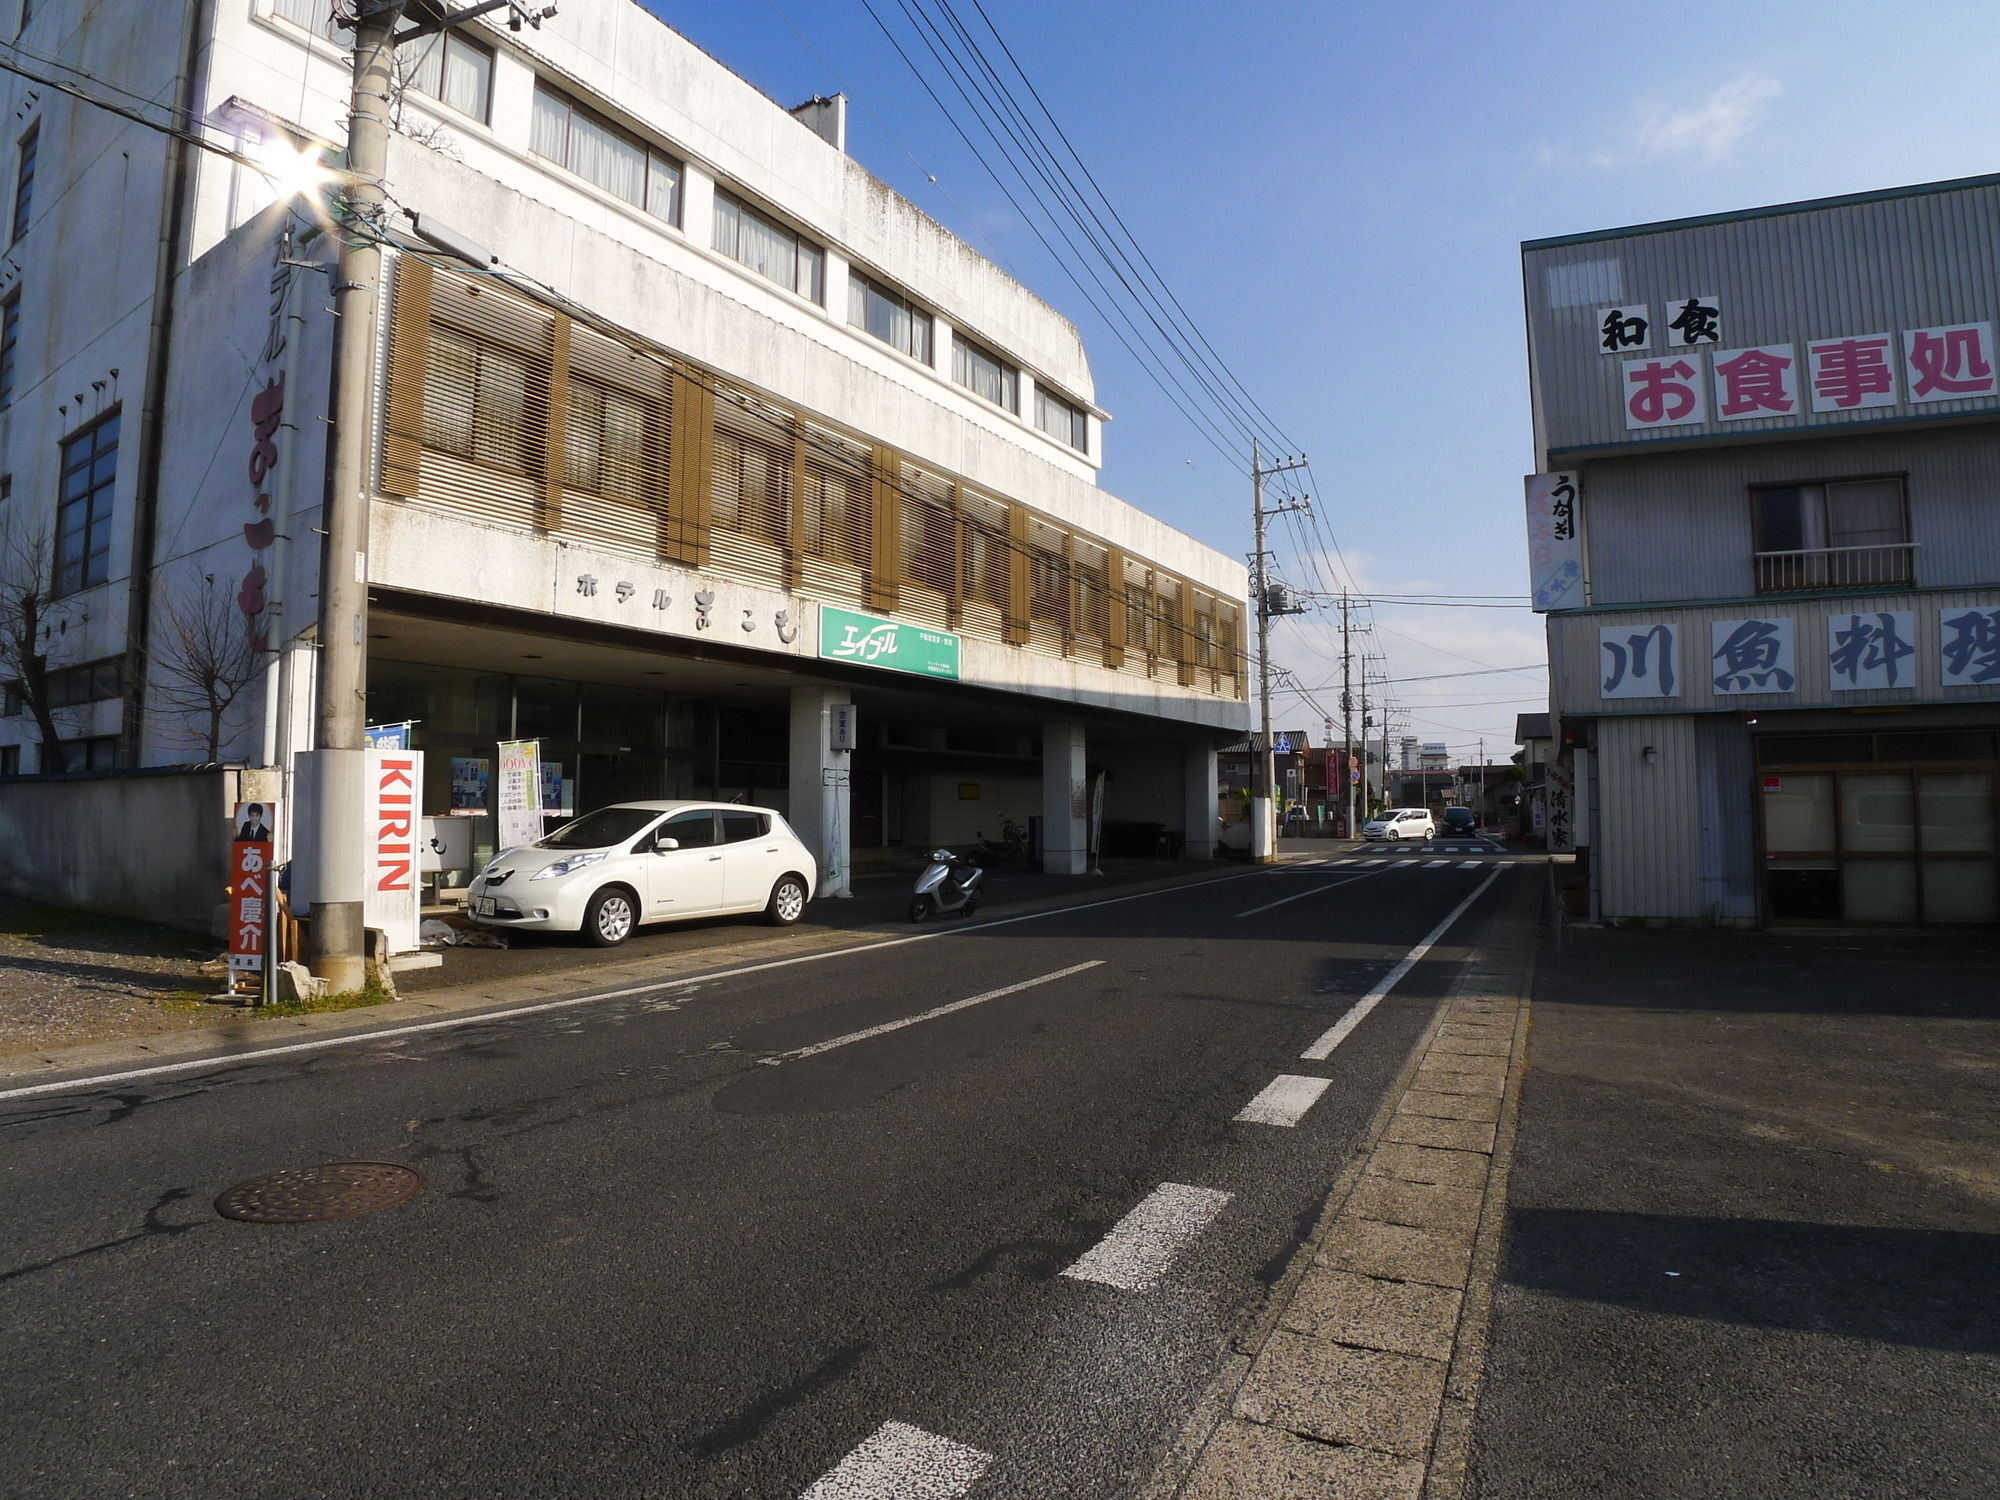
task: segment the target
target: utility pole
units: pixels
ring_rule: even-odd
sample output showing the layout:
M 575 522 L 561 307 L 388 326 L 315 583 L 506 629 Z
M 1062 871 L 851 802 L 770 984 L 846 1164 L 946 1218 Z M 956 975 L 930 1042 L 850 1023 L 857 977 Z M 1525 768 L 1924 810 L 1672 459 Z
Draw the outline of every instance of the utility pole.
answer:
M 1353 752 L 1353 707 L 1351 693 L 1350 597 L 1343 587 L 1341 598 L 1342 675 L 1343 752 L 1345 765 L 1345 836 L 1351 839 L 1355 836 L 1355 798 L 1352 772 Z
M 1367 811 L 1368 791 L 1367 757 L 1370 720 L 1368 697 L 1368 659 L 1365 652 L 1362 659 L 1361 686 L 1361 734 L 1359 815 L 1365 816 Z M 1349 837 L 1353 836 L 1352 826 Z
M 1260 443 L 1254 436 L 1252 457 L 1254 550 L 1251 562 L 1251 580 L 1257 611 L 1259 673 L 1260 731 L 1252 748 L 1251 853 L 1254 862 L 1269 863 L 1275 859 L 1276 832 L 1273 801 L 1275 774 L 1270 700 L 1271 684 L 1269 633 L 1271 616 L 1304 612 L 1287 604 L 1281 589 L 1270 582 L 1266 527 L 1267 517 L 1304 507 L 1305 501 L 1293 500 L 1267 511 L 1262 497 L 1265 477 L 1306 466 L 1307 459 L 1302 455 L 1266 467 L 1262 464 Z
M 343 232 L 334 286 L 336 319 L 328 486 L 324 510 L 315 707 L 316 732 L 311 805 L 306 812 L 311 909 L 310 968 L 335 993 L 360 990 L 366 982 L 365 869 L 363 829 L 369 503 L 369 419 L 375 392 L 388 145 L 396 44 L 505 8 L 513 30 L 554 14 L 554 6 L 526 6 L 519 0 L 489 0 L 449 11 L 437 20 L 396 34 L 409 0 L 358 0 L 354 22 Z

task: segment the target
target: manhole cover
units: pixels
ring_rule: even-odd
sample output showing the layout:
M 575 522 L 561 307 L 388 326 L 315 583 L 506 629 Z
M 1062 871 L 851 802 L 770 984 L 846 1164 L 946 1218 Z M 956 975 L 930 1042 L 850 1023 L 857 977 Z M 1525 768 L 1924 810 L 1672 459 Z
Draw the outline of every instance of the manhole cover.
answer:
M 418 1194 L 427 1184 L 422 1174 L 411 1167 L 385 1162 L 347 1162 L 279 1171 L 229 1188 L 215 1200 L 216 1211 L 225 1218 L 256 1223 L 308 1223 L 358 1216 L 388 1209 Z

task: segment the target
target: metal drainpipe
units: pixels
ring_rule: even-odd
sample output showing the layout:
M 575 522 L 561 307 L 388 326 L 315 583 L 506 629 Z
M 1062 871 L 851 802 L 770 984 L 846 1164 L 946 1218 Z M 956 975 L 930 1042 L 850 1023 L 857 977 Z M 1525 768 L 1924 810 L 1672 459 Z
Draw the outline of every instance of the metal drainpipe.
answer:
M 120 738 L 121 759 L 128 766 L 137 762 L 142 744 L 154 582 L 164 405 L 171 348 L 175 283 L 191 194 L 190 145 L 170 135 L 167 146 L 167 184 L 156 253 L 145 392 L 141 408 L 131 576 L 126 632 L 125 707 Z M 182 125 L 198 129 L 204 80 L 196 64 L 200 43 L 208 34 L 211 0 L 190 0 L 185 13 L 179 74 Z

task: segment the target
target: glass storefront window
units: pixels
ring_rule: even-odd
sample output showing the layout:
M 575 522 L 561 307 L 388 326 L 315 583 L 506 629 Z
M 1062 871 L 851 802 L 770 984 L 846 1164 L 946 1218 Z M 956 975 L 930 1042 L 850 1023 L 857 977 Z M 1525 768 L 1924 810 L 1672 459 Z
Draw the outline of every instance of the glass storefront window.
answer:
M 1923 870 L 1923 896 L 1926 921 L 1953 924 L 1990 924 L 2000 920 L 2000 878 L 1996 878 L 1996 866 L 1989 860 L 1925 860 Z
M 1833 781 L 1830 775 L 1786 775 L 1780 778 L 1780 786 L 1763 792 L 1762 803 L 1764 812 L 1767 850 L 1795 853 L 1831 853 L 1835 847 Z
M 1915 860 L 1858 860 L 1844 864 L 1842 871 L 1843 913 L 1847 921 L 1863 923 L 1916 923 L 1919 910 Z
M 1992 774 L 1981 771 L 1922 774 L 1918 775 L 1922 846 L 1926 852 L 1989 852 L 1995 850 L 1994 790 Z
M 1911 778 L 1907 772 L 1844 774 L 1839 778 L 1840 834 L 1843 853 L 1907 852 L 1915 848 L 1915 815 Z

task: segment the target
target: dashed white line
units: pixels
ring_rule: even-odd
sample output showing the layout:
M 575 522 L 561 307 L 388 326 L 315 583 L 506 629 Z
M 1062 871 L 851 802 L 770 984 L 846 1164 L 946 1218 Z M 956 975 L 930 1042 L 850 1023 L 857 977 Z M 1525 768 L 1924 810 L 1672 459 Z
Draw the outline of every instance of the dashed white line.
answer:
M 1293 1128 L 1330 1085 L 1331 1080 L 1301 1075 L 1282 1074 L 1273 1080 L 1234 1117 L 1235 1121 Z
M 1479 868 L 1483 862 L 1478 859 L 1465 859 L 1460 862 L 1459 868 L 1464 869 Z
M 865 1040 L 1067 977 L 1101 965 L 1106 961 L 1092 960 L 941 1006 L 917 1014 L 759 1060 L 763 1065 L 774 1065 L 813 1056 L 853 1043 Z
M 1466 910 L 1488 889 L 1505 867 L 1496 865 L 1488 876 L 1417 945 L 1338 1021 L 1301 1054 L 1303 1060 L 1324 1060 L 1360 1023 L 1380 1001 L 1441 938 Z
M 1211 1223 L 1233 1196 L 1227 1192 L 1165 1182 L 1117 1223 L 1104 1239 L 1061 1274 L 1069 1278 L 1100 1283 L 1128 1291 L 1147 1291 L 1156 1286 L 1176 1256 Z
M 1354 861 L 1357 867 L 1362 867 L 1379 866 L 1385 862 L 1379 858 L 1368 858 Z
M 1439 858 L 1426 861 L 1424 865 L 1425 868 L 1439 868 L 1446 867 L 1452 862 L 1447 858 Z
M 800 1500 L 958 1500 L 976 1483 L 993 1461 L 990 1454 L 901 1422 L 887 1421 L 803 1493 Z

